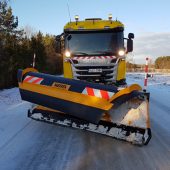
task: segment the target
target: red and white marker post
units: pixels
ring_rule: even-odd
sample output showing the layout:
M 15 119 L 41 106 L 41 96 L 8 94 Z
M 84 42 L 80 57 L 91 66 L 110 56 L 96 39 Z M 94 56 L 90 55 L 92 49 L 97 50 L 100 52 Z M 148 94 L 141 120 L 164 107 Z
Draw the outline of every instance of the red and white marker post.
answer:
M 149 58 L 147 56 L 146 60 L 145 69 L 145 76 L 144 83 L 144 87 L 143 91 L 147 92 L 146 91 L 148 79 L 148 77 L 153 77 L 153 74 L 148 74 L 148 64 Z
M 144 85 L 144 89 L 142 90 L 146 91 L 147 86 L 148 72 L 148 58 L 146 58 L 145 71 Z

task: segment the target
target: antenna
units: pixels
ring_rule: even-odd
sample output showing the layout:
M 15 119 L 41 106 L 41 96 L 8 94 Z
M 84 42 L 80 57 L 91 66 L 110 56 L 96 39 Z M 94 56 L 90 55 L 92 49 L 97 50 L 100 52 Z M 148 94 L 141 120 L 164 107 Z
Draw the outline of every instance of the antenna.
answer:
M 69 5 L 69 1 L 67 1 L 67 5 L 69 16 L 70 21 L 71 23 L 71 18 Z

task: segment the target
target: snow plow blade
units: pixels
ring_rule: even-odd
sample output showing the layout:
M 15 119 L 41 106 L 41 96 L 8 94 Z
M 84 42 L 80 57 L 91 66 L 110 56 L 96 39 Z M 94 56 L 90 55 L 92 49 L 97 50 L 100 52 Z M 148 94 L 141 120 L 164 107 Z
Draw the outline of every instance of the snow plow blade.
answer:
M 28 111 L 28 116 L 33 119 L 66 126 L 82 129 L 102 134 L 116 138 L 128 141 L 134 144 L 144 145 L 148 143 L 151 137 L 148 103 L 149 99 L 148 94 L 141 91 L 141 86 L 134 84 L 121 90 L 114 86 L 92 83 L 64 78 L 41 73 L 31 67 L 27 69 L 18 71 L 18 79 L 21 98 L 32 103 L 37 104 L 36 106 Z

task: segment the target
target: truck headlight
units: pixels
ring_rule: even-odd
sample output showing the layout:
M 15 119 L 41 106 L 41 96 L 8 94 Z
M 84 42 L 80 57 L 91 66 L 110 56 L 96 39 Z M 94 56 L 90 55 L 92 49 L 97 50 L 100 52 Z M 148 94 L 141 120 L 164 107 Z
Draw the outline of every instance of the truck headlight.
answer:
M 71 55 L 72 54 L 68 51 L 67 52 L 66 50 L 65 55 L 68 59 Z
M 125 55 L 125 51 L 123 50 L 119 50 L 118 54 L 120 55 L 118 56 L 122 56 Z

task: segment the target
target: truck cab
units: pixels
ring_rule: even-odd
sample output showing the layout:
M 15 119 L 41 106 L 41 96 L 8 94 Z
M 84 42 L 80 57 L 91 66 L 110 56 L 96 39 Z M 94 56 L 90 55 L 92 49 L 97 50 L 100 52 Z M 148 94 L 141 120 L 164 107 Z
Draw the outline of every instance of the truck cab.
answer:
M 60 52 L 63 56 L 63 60 L 64 76 L 66 78 L 74 79 L 83 80 L 91 82 L 107 84 L 112 84 L 121 85 L 126 84 L 126 68 L 125 55 L 129 52 L 133 51 L 133 42 L 134 34 L 130 32 L 128 38 L 124 38 L 124 26 L 121 22 L 117 20 L 113 21 L 110 14 L 108 20 L 103 20 L 99 18 L 90 18 L 80 22 L 78 16 L 75 17 L 76 21 L 67 23 L 64 28 L 64 33 L 57 37 L 57 40 L 60 45 Z M 124 41 L 127 40 L 127 47 L 125 48 Z

